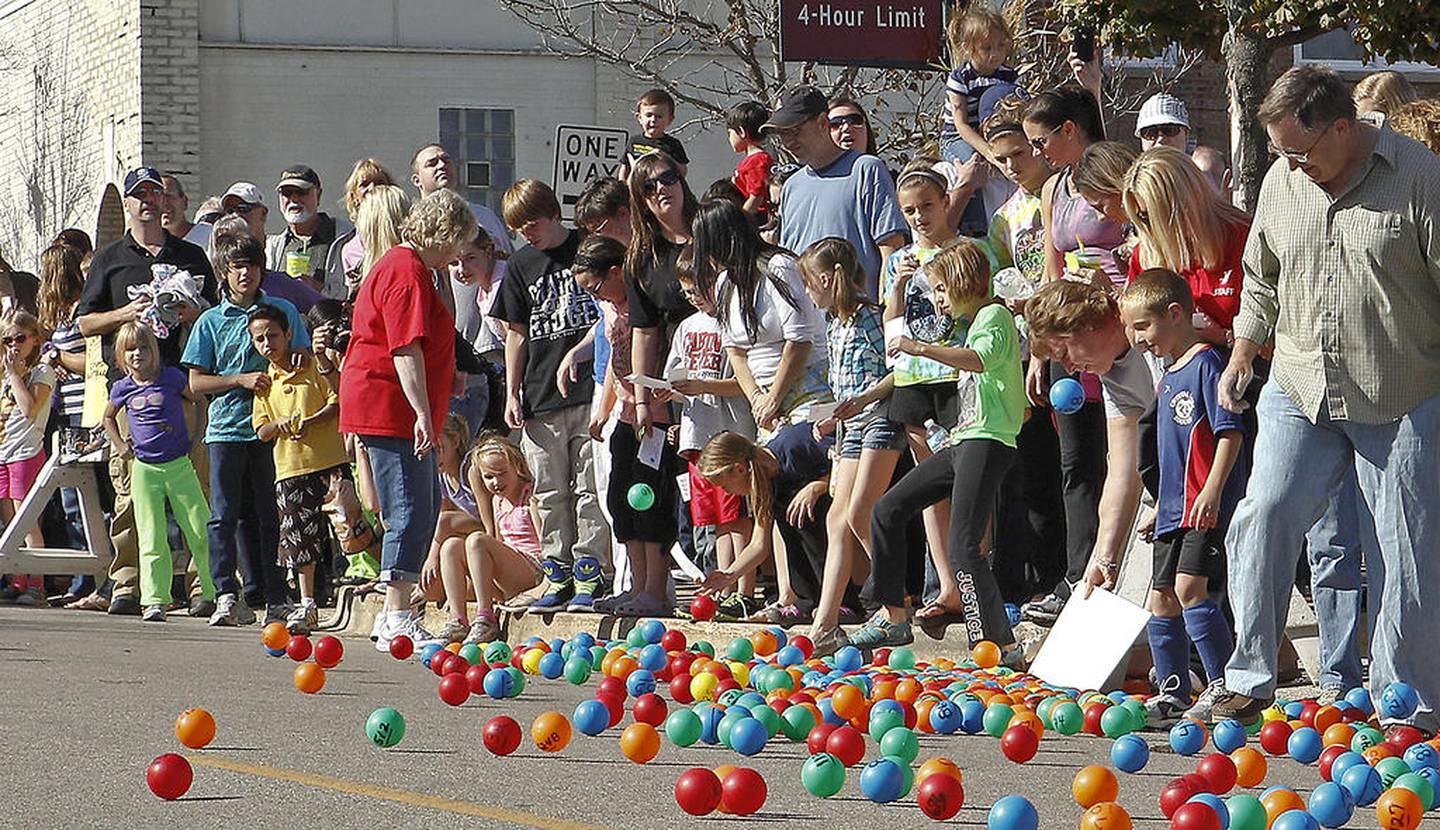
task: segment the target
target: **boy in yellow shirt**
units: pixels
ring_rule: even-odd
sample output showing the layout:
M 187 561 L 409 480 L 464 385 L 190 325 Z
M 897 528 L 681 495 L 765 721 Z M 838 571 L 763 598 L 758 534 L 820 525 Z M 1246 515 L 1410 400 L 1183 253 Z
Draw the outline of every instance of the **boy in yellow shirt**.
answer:
M 307 634 L 319 623 L 315 594 L 315 566 L 330 550 L 329 524 L 322 510 L 334 477 L 350 477 L 349 460 L 338 427 L 338 396 L 311 359 L 295 369 L 291 348 L 288 317 L 276 307 L 261 302 L 249 313 L 248 328 L 254 348 L 270 362 L 266 373 L 270 380 L 268 391 L 254 396 L 253 423 L 258 439 L 274 443 L 277 506 L 279 514 L 279 564 L 295 569 L 302 601 L 287 620 L 287 627 L 293 634 Z

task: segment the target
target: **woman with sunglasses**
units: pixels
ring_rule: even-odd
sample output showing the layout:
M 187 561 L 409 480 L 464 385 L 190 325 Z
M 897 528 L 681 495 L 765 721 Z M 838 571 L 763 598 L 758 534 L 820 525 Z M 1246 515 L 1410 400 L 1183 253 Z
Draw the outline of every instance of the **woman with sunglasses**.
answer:
M 850 98 L 839 97 L 830 99 L 828 116 L 832 138 L 837 146 L 844 150 L 855 150 L 864 155 L 878 155 L 878 144 L 867 113 L 859 103 Z

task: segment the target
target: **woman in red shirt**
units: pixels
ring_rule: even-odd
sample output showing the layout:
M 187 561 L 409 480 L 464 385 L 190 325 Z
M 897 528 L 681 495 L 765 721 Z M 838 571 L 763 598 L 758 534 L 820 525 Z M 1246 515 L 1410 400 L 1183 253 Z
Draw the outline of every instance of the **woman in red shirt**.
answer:
M 436 290 L 432 270 L 445 267 L 477 232 L 477 222 L 463 199 L 444 188 L 418 202 L 403 222 L 402 241 L 377 261 L 357 293 L 352 316 L 352 333 L 340 380 L 340 430 L 357 437 L 367 452 L 386 528 L 382 544 L 380 581 L 387 584 L 385 607 L 378 631 L 377 648 L 385 652 L 396 635 L 409 636 L 417 646 L 439 641 L 422 627 L 409 606 L 410 591 L 417 580 L 436 524 L 440 503 L 434 449 L 455 380 L 455 321 Z

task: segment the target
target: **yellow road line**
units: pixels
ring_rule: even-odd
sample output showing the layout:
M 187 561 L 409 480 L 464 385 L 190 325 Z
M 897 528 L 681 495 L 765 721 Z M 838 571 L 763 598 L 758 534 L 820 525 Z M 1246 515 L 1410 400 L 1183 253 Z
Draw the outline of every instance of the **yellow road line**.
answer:
M 548 830 L 609 830 L 601 826 L 542 816 L 510 809 L 393 788 L 302 771 L 237 761 L 212 755 L 191 755 L 185 756 L 192 764 L 275 780 L 290 782 L 331 791 L 364 796 L 398 803 Z

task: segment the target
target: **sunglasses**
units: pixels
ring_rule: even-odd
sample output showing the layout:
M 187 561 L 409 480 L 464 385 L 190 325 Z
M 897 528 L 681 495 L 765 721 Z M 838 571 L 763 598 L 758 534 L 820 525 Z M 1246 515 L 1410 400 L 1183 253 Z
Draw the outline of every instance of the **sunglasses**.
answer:
M 608 274 L 604 273 L 598 273 L 593 283 L 587 284 L 577 282 L 585 292 L 593 296 L 598 296 L 598 294 L 608 279 Z
M 257 205 L 246 203 L 238 203 L 225 209 L 225 215 L 247 215 L 258 206 Z
M 1048 144 L 1050 138 L 1063 129 L 1064 123 L 1051 130 L 1042 136 L 1030 139 L 1031 146 L 1037 151 L 1043 151 Z
M 1140 137 L 1145 140 L 1154 141 L 1162 136 L 1167 137 L 1175 137 L 1181 132 L 1182 126 L 1175 124 L 1165 124 L 1146 127 L 1140 131 Z
M 0 343 L 6 346 L 22 344 L 28 340 L 29 335 L 22 332 L 21 334 L 11 335 L 0 337 Z
M 855 127 L 860 127 L 865 126 L 865 117 L 859 113 L 851 113 L 842 115 L 830 116 L 828 120 L 831 127 L 836 128 L 847 125 Z
M 673 170 L 667 170 L 654 177 L 647 180 L 644 186 L 644 191 L 646 195 L 655 195 L 664 187 L 673 186 L 681 181 L 680 175 Z

